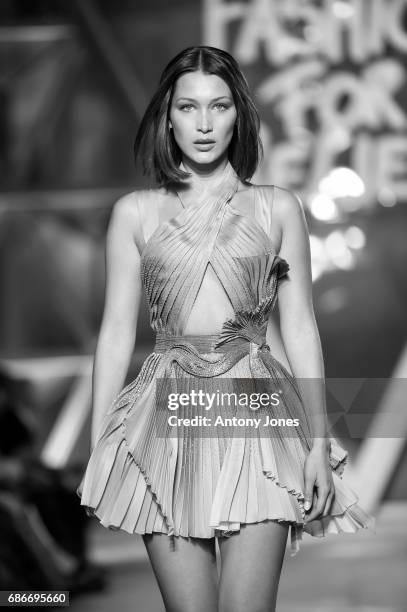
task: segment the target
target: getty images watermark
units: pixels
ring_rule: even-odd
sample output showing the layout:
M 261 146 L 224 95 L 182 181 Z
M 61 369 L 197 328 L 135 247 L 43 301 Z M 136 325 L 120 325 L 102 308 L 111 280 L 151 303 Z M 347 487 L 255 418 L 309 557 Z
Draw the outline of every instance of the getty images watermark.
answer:
M 156 414 L 155 418 L 156 436 L 167 437 L 187 435 L 193 437 L 244 436 L 280 436 L 294 437 L 298 436 L 297 428 L 302 426 L 303 410 L 297 393 L 291 383 L 281 380 L 281 384 L 271 385 L 269 379 L 254 379 L 220 378 L 208 381 L 198 377 L 172 379 L 156 379 Z M 278 429 L 278 434 L 272 432 Z
M 256 411 L 262 408 L 277 407 L 281 400 L 279 392 L 267 393 L 250 393 L 222 392 L 218 390 L 214 392 L 206 392 L 201 389 L 197 390 L 192 389 L 188 392 L 177 392 L 169 393 L 167 407 L 169 411 L 178 411 L 183 407 L 193 407 L 207 411 L 215 410 L 219 412 L 219 407 L 241 407 Z M 217 414 L 213 417 L 199 414 L 188 417 L 175 415 L 170 415 L 167 420 L 169 426 L 186 427 L 253 427 L 257 429 L 262 426 L 267 427 L 283 426 L 296 427 L 300 424 L 299 418 L 274 418 L 271 411 L 261 417 L 239 416 L 226 416 L 226 414 Z

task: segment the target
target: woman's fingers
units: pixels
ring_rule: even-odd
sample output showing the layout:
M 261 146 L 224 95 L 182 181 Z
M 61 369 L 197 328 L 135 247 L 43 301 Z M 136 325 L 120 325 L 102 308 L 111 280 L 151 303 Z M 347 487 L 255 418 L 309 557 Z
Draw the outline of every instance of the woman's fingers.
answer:
M 317 489 L 317 501 L 313 504 L 312 509 L 308 516 L 306 517 L 305 522 L 309 522 L 320 516 L 322 513 L 326 504 L 330 491 L 329 487 L 322 487 Z
M 332 504 L 335 495 L 335 491 L 334 487 L 332 487 L 329 494 L 328 495 L 325 506 L 323 512 L 323 516 L 327 516 L 329 514 Z
M 312 507 L 313 503 L 313 494 L 315 482 L 315 477 L 312 477 L 312 476 L 305 473 L 305 482 L 304 505 L 304 509 L 307 511 Z

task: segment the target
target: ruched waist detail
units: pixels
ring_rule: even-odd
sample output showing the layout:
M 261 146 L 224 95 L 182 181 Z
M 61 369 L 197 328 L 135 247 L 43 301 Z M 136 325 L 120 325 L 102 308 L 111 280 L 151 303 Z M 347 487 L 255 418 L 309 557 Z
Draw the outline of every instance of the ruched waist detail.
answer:
M 179 345 L 192 345 L 198 353 L 204 354 L 213 353 L 220 354 L 229 352 L 238 348 L 247 350 L 243 351 L 249 353 L 252 348 L 269 350 L 265 335 L 254 335 L 247 337 L 236 336 L 230 339 L 218 346 L 220 337 L 219 334 L 195 335 L 174 335 L 163 332 L 157 332 L 155 342 L 154 353 L 163 353 Z
M 175 345 L 188 343 L 195 347 L 199 353 L 222 352 L 221 349 L 214 349 L 219 337 L 218 334 L 204 335 L 172 335 L 161 332 L 157 332 L 156 337 L 154 351 L 156 353 L 163 353 L 170 349 Z

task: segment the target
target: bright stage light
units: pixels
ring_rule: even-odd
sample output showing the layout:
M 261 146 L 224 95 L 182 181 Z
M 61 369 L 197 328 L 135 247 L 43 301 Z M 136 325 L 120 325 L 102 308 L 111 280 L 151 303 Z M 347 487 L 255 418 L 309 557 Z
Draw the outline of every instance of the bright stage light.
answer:
M 346 167 L 338 167 L 331 170 L 328 175 L 321 180 L 319 184 L 319 188 L 320 192 L 332 198 L 347 197 L 359 197 L 365 193 L 365 187 L 363 181 L 355 171 Z
M 310 205 L 310 210 L 314 217 L 319 220 L 324 221 L 330 221 L 334 220 L 338 218 L 338 210 L 336 205 L 334 201 L 328 196 L 324 194 L 320 193 L 315 195 L 311 198 Z
M 338 0 L 333 3 L 332 10 L 333 8 L 333 13 L 337 18 L 342 19 L 349 19 L 354 16 L 355 11 L 354 7 L 348 2 Z
M 365 234 L 359 227 L 355 226 L 351 226 L 345 230 L 344 235 L 347 244 L 350 248 L 355 249 L 360 249 L 364 247 L 366 243 L 366 238 Z

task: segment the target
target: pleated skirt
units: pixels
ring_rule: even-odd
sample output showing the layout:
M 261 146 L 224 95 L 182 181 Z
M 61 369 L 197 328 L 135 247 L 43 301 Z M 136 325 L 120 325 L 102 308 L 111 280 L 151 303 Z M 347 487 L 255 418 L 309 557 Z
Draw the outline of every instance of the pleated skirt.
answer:
M 220 377 L 225 390 L 225 380 L 252 379 L 254 374 L 250 354 L 244 355 L 227 371 L 220 375 L 198 377 L 185 370 L 174 358 L 164 370 L 162 366 L 166 351 L 154 352 L 147 357 L 136 379 L 126 386 L 117 397 L 103 420 L 98 438 L 77 491 L 87 514 L 95 517 L 107 528 L 137 534 L 163 533 L 175 537 L 198 538 L 229 537 L 239 531 L 242 525 L 270 521 L 287 523 L 290 527 L 292 557 L 297 553 L 304 532 L 317 537 L 344 532 L 353 533 L 362 528 L 374 528 L 374 519 L 359 506 L 357 495 L 342 478 L 348 454 L 334 438 L 330 438 L 329 462 L 332 469 L 335 497 L 328 516 L 305 523 L 304 496 L 304 463 L 309 450 L 308 442 L 300 436 L 254 435 L 245 428 L 241 435 L 220 426 L 217 435 L 203 427 L 185 427 L 166 437 L 162 422 L 168 416 L 158 410 L 156 399 L 157 380 L 168 377 L 184 391 L 193 389 L 213 393 L 219 388 Z M 256 377 L 265 379 L 262 384 L 268 386 L 271 395 L 280 381 L 288 372 L 276 361 L 272 371 L 264 365 L 256 368 Z M 199 353 L 204 363 L 216 363 L 220 355 L 210 351 Z M 277 416 L 304 418 L 304 414 L 297 414 L 282 405 Z M 193 336 L 185 339 L 196 348 L 201 344 Z

